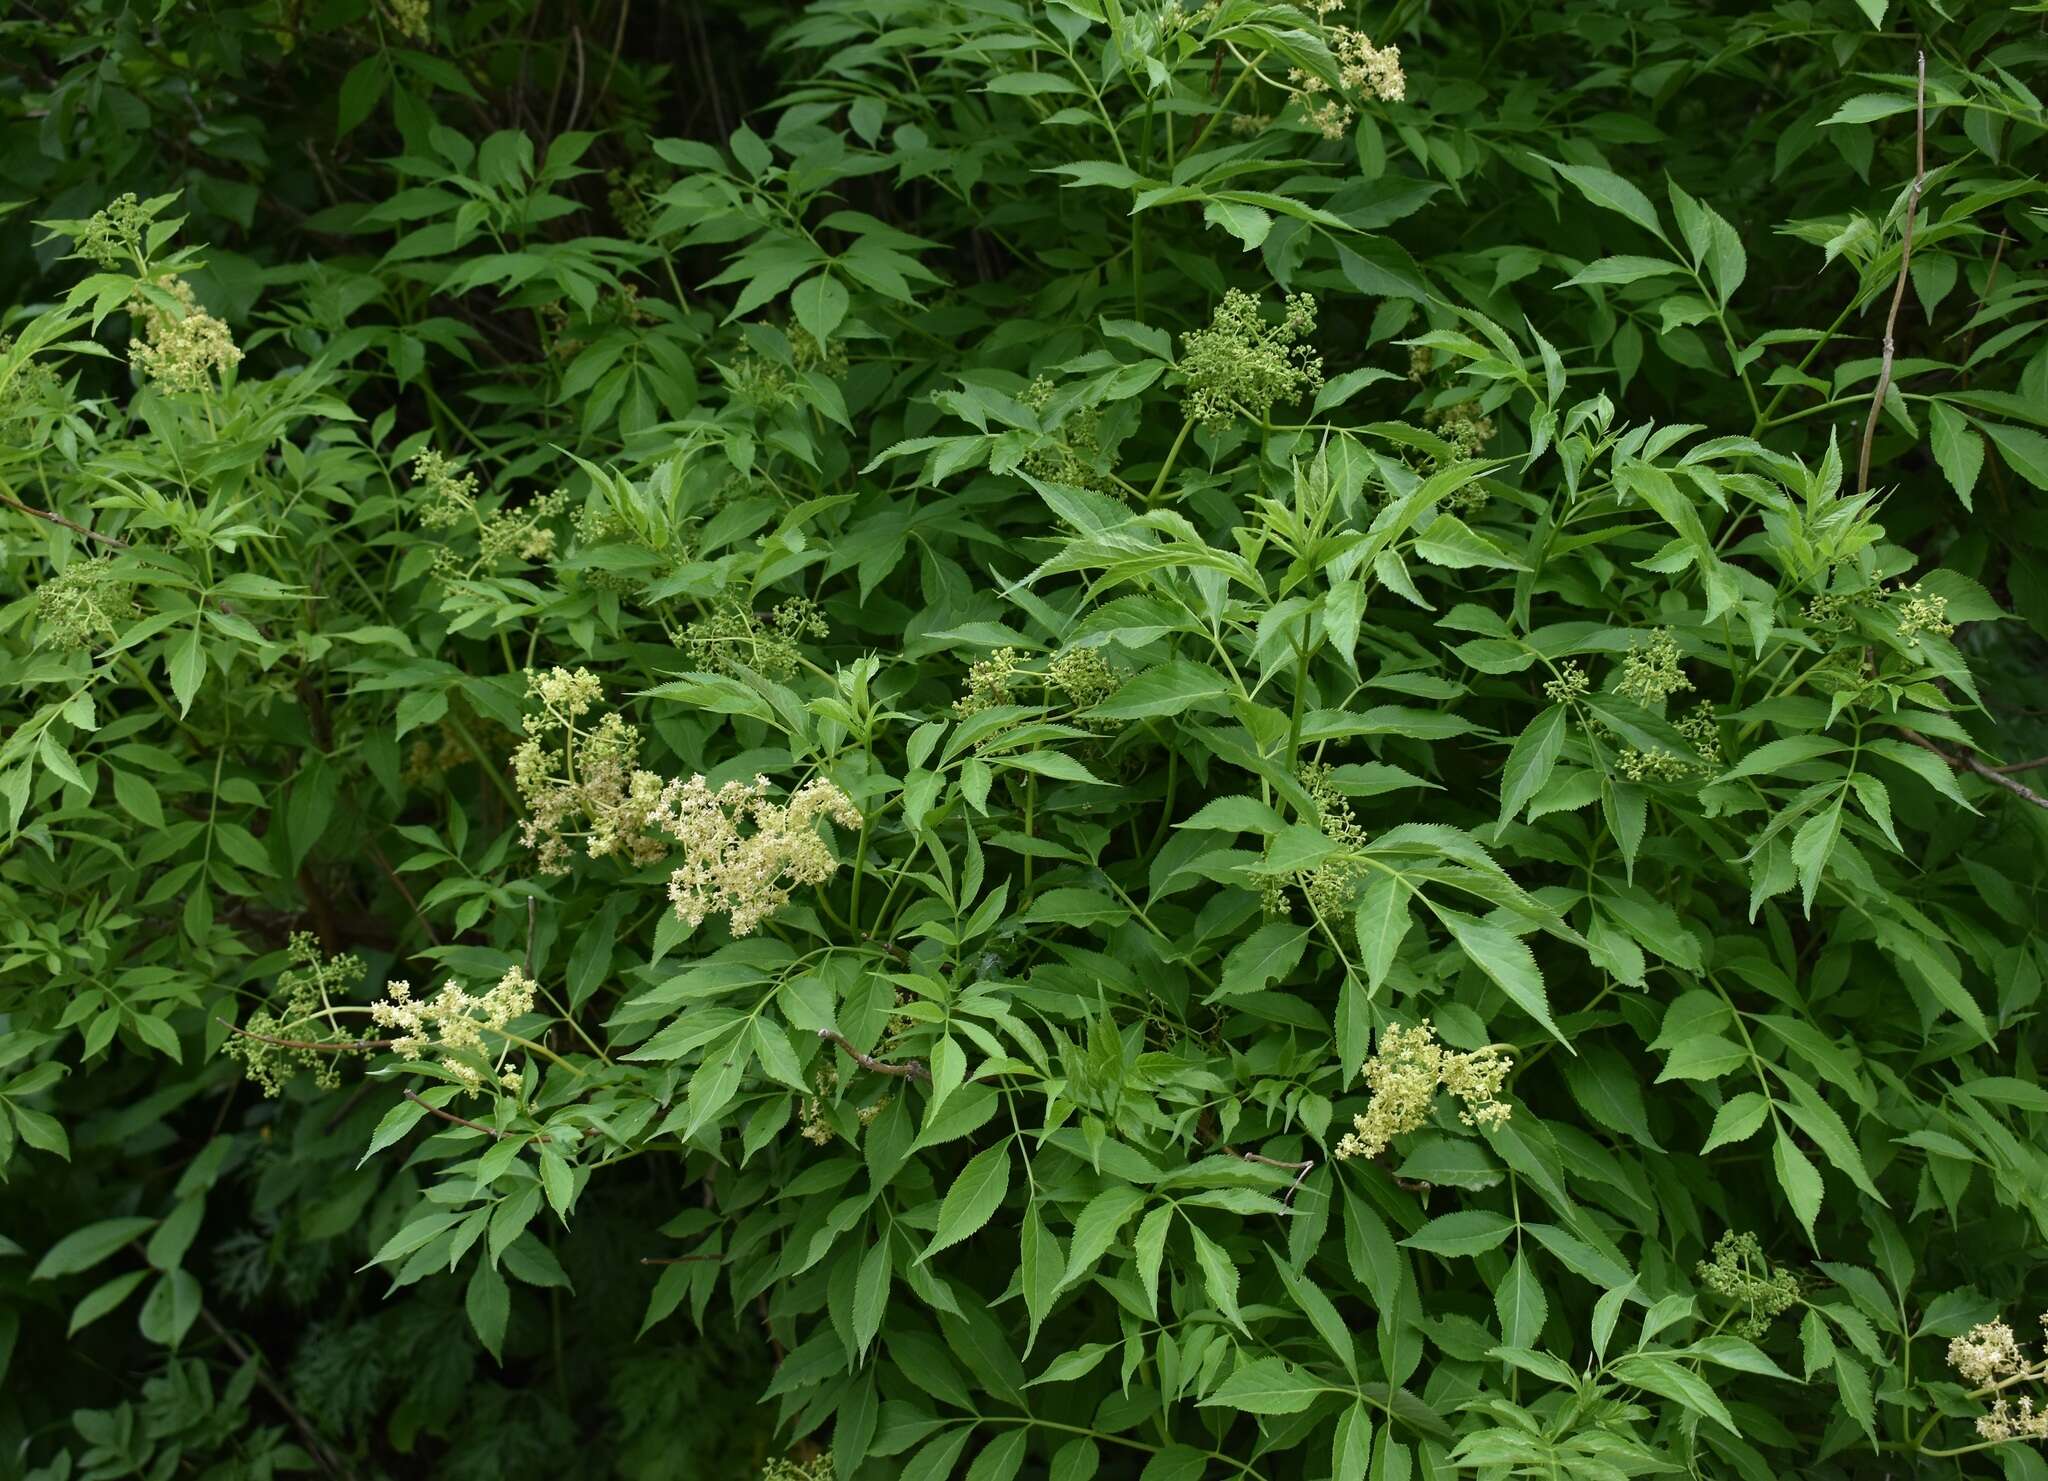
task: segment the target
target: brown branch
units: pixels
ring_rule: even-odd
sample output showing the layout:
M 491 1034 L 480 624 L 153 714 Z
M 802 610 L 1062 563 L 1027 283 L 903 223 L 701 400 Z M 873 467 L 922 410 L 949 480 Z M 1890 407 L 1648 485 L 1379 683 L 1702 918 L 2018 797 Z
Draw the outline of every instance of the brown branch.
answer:
M 1923 51 L 1918 54 L 1916 97 L 1916 171 L 1907 199 L 1902 239 L 1901 262 L 1886 322 L 1880 370 L 1861 444 L 1857 487 L 1859 495 L 1867 490 L 1871 452 L 1884 401 L 1892 381 L 1896 325 L 1906 288 L 1912 248 L 1914 221 L 1925 174 L 1925 59 Z
M 299 1431 L 306 1447 L 322 1470 L 329 1476 L 353 1479 L 353 1472 L 323 1444 L 316 1430 L 265 1370 L 268 1363 L 236 1339 L 202 1303 L 198 1309 L 198 1316 L 240 1362 L 253 1368 L 256 1383 L 270 1395 Z M 147 1262 L 147 1253 L 141 1245 L 132 1240 L 127 1243 L 128 1249 Z
M 431 944 L 437 946 L 441 943 L 431 923 L 421 910 L 416 898 L 390 864 L 380 847 L 373 840 L 368 846 L 370 854 L 388 880 L 407 903 Z
M 1995 770 L 2002 774 L 2009 774 L 2032 769 L 2048 765 L 2048 756 L 2043 756 L 2024 761 L 1997 767 Z
M 922 1062 L 915 1060 L 896 1062 L 882 1061 L 860 1051 L 842 1034 L 832 1029 L 819 1029 L 818 1037 L 835 1044 L 864 1069 L 883 1075 L 928 1081 L 932 1078 L 929 1070 Z
M 243 1029 L 216 1015 L 216 1021 L 236 1035 L 281 1048 L 302 1051 L 338 1053 L 357 1052 L 379 1052 L 394 1048 L 398 1040 L 391 1039 L 317 1042 L 279 1038 Z
M 307 1418 L 295 1407 L 279 1385 L 264 1370 L 265 1364 L 254 1357 L 202 1304 L 199 1309 L 200 1318 L 244 1365 L 254 1365 L 256 1382 L 291 1420 L 324 1472 L 329 1476 L 353 1478 L 354 1472 L 325 1445 Z
M 1928 751 L 1946 762 L 1954 769 L 1967 770 L 2004 789 L 2037 807 L 2048 809 L 2048 798 L 2014 780 L 2000 769 L 1989 766 L 1973 756 L 1952 754 L 1938 746 L 1913 730 L 1902 728 L 1900 732 L 1904 738 Z M 2025 765 L 2043 764 L 2036 761 Z
M 431 1114 L 451 1123 L 480 1132 L 495 1139 L 503 1139 L 520 1133 L 498 1130 L 431 1105 L 421 1096 L 409 1088 L 404 1088 L 401 1093 L 406 1098 L 419 1105 Z M 532 1136 L 530 1140 L 535 1143 L 551 1143 L 553 1138 L 543 1133 Z
M 32 507 L 4 493 L 0 493 L 0 502 L 24 514 L 68 529 L 76 533 L 114 548 L 124 550 L 132 548 L 129 542 L 104 534 L 50 511 Z
M 1313 1158 L 1296 1162 L 1279 1160 L 1255 1153 L 1240 1152 L 1226 1146 L 1225 1152 L 1248 1162 L 1283 1170 L 1293 1170 L 1297 1174 L 1282 1198 L 1283 1203 L 1289 1203 L 1308 1175 L 1317 1164 Z

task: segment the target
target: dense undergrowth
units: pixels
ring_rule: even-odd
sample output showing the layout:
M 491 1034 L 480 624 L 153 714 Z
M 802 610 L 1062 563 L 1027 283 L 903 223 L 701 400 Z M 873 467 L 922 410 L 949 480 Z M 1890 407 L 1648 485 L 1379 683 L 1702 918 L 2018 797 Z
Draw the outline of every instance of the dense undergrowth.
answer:
M 817 0 L 805 6 L 549 0 L 81 0 L 0 19 L 0 276 L 0 707 L 0 1473 L 53 1477 L 1214 1478 L 2043 1476 L 2048 1089 L 2040 1080 L 2048 610 L 2048 280 L 2042 208 L 2044 8 L 1935 0 L 1130 5 L 1117 0 Z

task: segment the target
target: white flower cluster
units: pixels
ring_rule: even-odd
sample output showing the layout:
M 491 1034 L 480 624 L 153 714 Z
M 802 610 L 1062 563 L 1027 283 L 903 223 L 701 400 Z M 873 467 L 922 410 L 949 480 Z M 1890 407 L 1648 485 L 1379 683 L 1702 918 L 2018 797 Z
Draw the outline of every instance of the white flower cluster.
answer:
M 509 969 L 497 984 L 480 994 L 472 994 L 452 979 L 432 999 L 414 999 L 409 981 L 392 981 L 387 988 L 388 997 L 371 1006 L 373 1023 L 394 1031 L 393 1050 L 408 1059 L 418 1060 L 430 1053 L 472 1094 L 482 1090 L 487 1069 L 502 1088 L 515 1092 L 519 1087 L 518 1071 L 503 1069 L 504 1045 L 494 1057 L 483 1035 L 487 1032 L 503 1034 L 510 1023 L 532 1010 L 538 984 L 517 967 Z
M 1363 1074 L 1371 1094 L 1365 1113 L 1353 1117 L 1354 1130 L 1343 1137 L 1333 1153 L 1338 1160 L 1378 1157 L 1395 1138 L 1425 1125 L 1440 1089 L 1464 1103 L 1460 1118 L 1465 1124 L 1491 1128 L 1509 1119 L 1512 1107 L 1496 1098 L 1514 1064 L 1495 1045 L 1470 1053 L 1447 1052 L 1438 1042 L 1427 1019 L 1410 1030 L 1392 1023 L 1382 1032 L 1379 1052 L 1363 1066 Z
M 732 780 L 713 792 L 702 775 L 666 784 L 648 820 L 652 826 L 673 838 L 683 851 L 682 864 L 672 873 L 668 891 L 678 916 L 694 927 L 712 914 L 727 914 L 733 936 L 747 935 L 789 901 L 793 888 L 824 883 L 837 870 L 837 861 L 816 826 L 824 817 L 847 828 L 860 828 L 864 819 L 845 792 L 829 781 L 815 779 L 800 786 L 785 805 L 769 800 L 767 779 L 758 775 L 751 784 Z

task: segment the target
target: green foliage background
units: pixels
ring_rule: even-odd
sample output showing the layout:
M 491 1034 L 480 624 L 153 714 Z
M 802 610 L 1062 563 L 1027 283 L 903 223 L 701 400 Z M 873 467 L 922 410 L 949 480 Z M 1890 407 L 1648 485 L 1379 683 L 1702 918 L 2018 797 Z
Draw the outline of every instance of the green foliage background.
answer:
M 1137 5 L 1118 0 L 821 0 L 790 6 L 645 0 L 77 0 L 0 19 L 0 279 L 0 812 L 0 1473 L 52 1477 L 446 1476 L 1255 1478 L 2048 1476 L 2014 1404 L 2039 1384 L 2048 1184 L 2041 1035 L 2048 568 L 2042 6 L 1923 0 Z

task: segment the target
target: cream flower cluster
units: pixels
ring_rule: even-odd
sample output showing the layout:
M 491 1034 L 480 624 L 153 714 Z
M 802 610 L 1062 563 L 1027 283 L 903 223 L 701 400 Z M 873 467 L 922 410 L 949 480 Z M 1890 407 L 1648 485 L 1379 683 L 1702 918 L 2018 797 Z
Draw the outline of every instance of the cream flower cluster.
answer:
M 786 903 L 796 887 L 821 884 L 835 874 L 838 862 L 816 826 L 824 818 L 850 829 L 862 826 L 862 815 L 839 786 L 819 778 L 805 783 L 782 805 L 769 799 L 767 778 L 758 775 L 752 783 L 728 782 L 714 792 L 701 774 L 684 781 L 668 782 L 648 820 L 680 846 L 683 861 L 670 877 L 669 895 L 678 916 L 695 928 L 713 914 L 727 914 L 733 936 L 749 935 Z
M 529 674 L 528 698 L 540 700 L 541 710 L 524 719 L 529 738 L 512 754 L 514 780 L 529 814 L 522 827 L 522 841 L 537 852 L 543 873 L 567 874 L 572 841 L 581 841 L 587 857 L 621 856 L 637 866 L 657 862 L 668 854 L 668 843 L 647 833 L 647 824 L 660 799 L 663 778 L 637 765 L 640 742 L 637 730 L 610 712 L 591 727 L 578 724 L 602 698 L 602 684 L 590 671 L 557 668 L 546 674 Z
M 2030 1363 L 2011 1328 L 2002 1319 L 1979 1324 L 1952 1340 L 1947 1351 L 1948 1362 L 1980 1395 L 2022 1383 L 2048 1383 L 2048 1358 Z M 1985 1441 L 2048 1439 L 2048 1411 L 2029 1394 L 2012 1398 L 2000 1393 L 1989 1410 L 1976 1420 L 1976 1432 Z M 2048 1313 L 2041 1317 L 2043 1328 L 2048 1330 Z
M 1354 1130 L 1340 1140 L 1333 1155 L 1339 1160 L 1379 1157 L 1395 1138 L 1418 1129 L 1426 1123 L 1440 1090 L 1464 1103 L 1459 1117 L 1467 1126 L 1496 1127 L 1511 1116 L 1511 1106 L 1497 1097 L 1514 1063 L 1495 1044 L 1471 1053 L 1448 1052 L 1437 1041 L 1428 1019 L 1409 1029 L 1391 1023 L 1382 1033 L 1378 1053 L 1364 1064 L 1363 1075 L 1371 1093 L 1365 1113 L 1353 1117 Z
M 1352 851 L 1333 856 L 1314 869 L 1292 876 L 1292 882 L 1300 889 L 1318 917 L 1327 922 L 1346 918 L 1360 882 L 1369 866 Z M 1313 763 L 1302 766 L 1300 779 L 1314 808 L 1317 825 L 1328 838 L 1350 850 L 1362 849 L 1370 839 L 1369 831 L 1357 821 L 1349 799 L 1334 788 L 1334 767 Z
M 1290 69 L 1289 80 L 1301 102 L 1304 120 L 1326 139 L 1339 140 L 1345 137 L 1355 116 L 1354 105 L 1373 100 L 1404 101 L 1407 86 L 1398 46 L 1377 47 L 1365 32 L 1342 25 L 1329 28 L 1325 36 L 1337 67 L 1338 88 L 1334 93 L 1325 78 L 1298 68 Z M 1314 7 L 1320 16 L 1336 8 L 1336 4 L 1317 0 Z
M 408 1059 L 418 1060 L 430 1053 L 471 1093 L 483 1091 L 486 1064 L 499 1085 L 514 1092 L 520 1087 L 516 1070 L 500 1070 L 503 1047 L 494 1059 L 484 1033 L 503 1033 L 511 1022 L 532 1010 L 538 984 L 514 966 L 493 987 L 474 995 L 452 979 L 431 999 L 415 999 L 409 981 L 391 981 L 386 990 L 389 997 L 372 1005 L 371 1017 L 378 1026 L 395 1031 L 393 1050 Z
M 480 508 L 478 477 L 435 449 L 426 449 L 415 458 L 412 470 L 414 487 L 424 498 L 417 518 L 423 529 L 448 532 L 465 527 L 477 537 L 477 559 L 467 563 L 445 546 L 437 550 L 434 569 L 443 578 L 464 577 L 513 558 L 531 562 L 546 561 L 555 555 L 558 533 L 545 522 L 562 515 L 569 497 L 559 489 L 514 508 Z
M 236 346 L 226 323 L 201 309 L 190 285 L 179 277 L 169 277 L 161 285 L 179 305 L 175 314 L 152 300 L 139 297 L 130 304 L 130 311 L 143 328 L 143 339 L 130 341 L 130 363 L 162 391 L 173 393 L 206 391 L 212 387 L 214 374 L 226 372 L 240 363 L 243 352 Z
M 837 861 L 817 827 L 822 819 L 858 829 L 864 818 L 843 790 L 822 778 L 803 783 L 785 804 L 770 800 L 768 778 L 728 782 L 714 792 L 700 773 L 684 782 L 638 767 L 639 733 L 615 713 L 606 713 L 593 727 L 585 719 L 603 699 L 601 682 L 591 671 L 558 669 L 529 676 L 529 696 L 541 706 L 523 722 L 529 737 L 512 756 L 515 781 L 528 812 L 521 836 L 547 873 L 567 873 L 574 841 L 593 859 L 617 854 L 637 866 L 659 862 L 679 846 L 683 860 L 670 877 L 668 893 L 679 917 L 696 926 L 712 914 L 726 914 L 734 936 L 747 935 L 789 901 L 794 888 L 826 882 L 837 870 Z
M 1978 1324 L 1963 1335 L 1952 1340 L 1947 1355 L 1949 1363 L 1968 1381 L 1977 1386 L 1983 1386 L 2019 1372 L 2026 1364 L 2012 1329 L 2003 1320 Z

